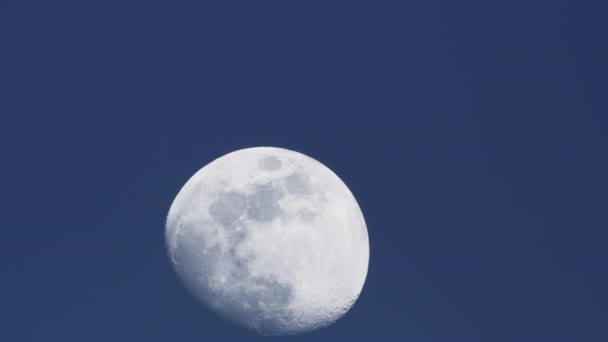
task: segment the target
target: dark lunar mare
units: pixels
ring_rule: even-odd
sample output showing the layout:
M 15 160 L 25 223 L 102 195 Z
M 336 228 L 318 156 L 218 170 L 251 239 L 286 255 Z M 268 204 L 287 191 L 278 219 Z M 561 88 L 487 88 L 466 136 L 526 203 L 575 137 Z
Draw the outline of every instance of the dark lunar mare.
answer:
M 275 171 L 281 168 L 282 164 L 282 163 L 277 157 L 273 156 L 269 156 L 259 159 L 258 161 L 258 167 L 263 170 L 270 171 Z

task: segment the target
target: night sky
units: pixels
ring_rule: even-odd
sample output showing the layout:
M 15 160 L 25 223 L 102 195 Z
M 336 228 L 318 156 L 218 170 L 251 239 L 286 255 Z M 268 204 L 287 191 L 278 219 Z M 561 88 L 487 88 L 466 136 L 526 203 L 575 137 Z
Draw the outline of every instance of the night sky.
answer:
M 171 2 L 149 1 L 22 1 L 0 1 L 0 244 L 0 340 L 5 341 L 335 341 L 493 341 L 608 341 L 608 180 L 608 62 L 608 7 L 604 1 L 407 1 L 227 0 Z M 302 152 L 322 162 L 339 175 L 355 195 L 366 219 L 370 240 L 370 269 L 360 298 L 350 312 L 330 328 L 295 337 L 262 337 L 218 317 L 189 294 L 171 267 L 164 245 L 164 224 L 169 207 L 180 188 L 200 167 L 231 151 L 252 146 L 278 146 Z

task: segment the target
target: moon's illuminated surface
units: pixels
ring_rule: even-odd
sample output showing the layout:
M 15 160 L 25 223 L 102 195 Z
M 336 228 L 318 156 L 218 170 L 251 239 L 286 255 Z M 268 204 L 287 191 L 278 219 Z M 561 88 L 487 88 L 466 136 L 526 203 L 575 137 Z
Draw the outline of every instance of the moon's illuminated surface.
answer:
M 348 311 L 360 294 L 367 274 L 369 251 L 367 228 L 359 206 L 346 185 L 329 169 L 315 160 L 300 153 L 280 148 L 259 147 L 240 150 L 221 157 L 202 168 L 184 185 L 171 206 L 166 223 L 166 239 L 168 251 L 176 271 L 193 294 L 212 309 L 229 319 L 267 335 L 297 334 L 317 329 L 331 324 Z

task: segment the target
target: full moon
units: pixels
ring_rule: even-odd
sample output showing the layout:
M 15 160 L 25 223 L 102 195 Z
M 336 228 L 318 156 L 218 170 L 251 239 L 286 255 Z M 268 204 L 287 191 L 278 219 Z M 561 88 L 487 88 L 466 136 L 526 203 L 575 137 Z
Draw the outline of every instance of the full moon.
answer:
M 168 254 L 176 272 L 193 295 L 214 311 L 237 324 L 253 329 L 264 335 L 291 335 L 312 331 L 332 324 L 349 310 L 360 295 L 368 271 L 369 247 L 367 230 L 363 215 L 353 195 L 336 174 L 319 162 L 301 153 L 275 147 L 255 147 L 236 151 L 220 157 L 202 168 L 187 181 L 174 200 L 168 214 L 165 233 Z

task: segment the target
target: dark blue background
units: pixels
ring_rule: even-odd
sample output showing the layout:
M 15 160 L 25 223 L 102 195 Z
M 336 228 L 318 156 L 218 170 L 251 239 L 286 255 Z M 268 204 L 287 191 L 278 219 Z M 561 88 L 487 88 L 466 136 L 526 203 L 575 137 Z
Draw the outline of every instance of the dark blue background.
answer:
M 232 150 L 259 145 L 279 146 L 303 152 L 326 164 L 342 177 L 358 199 L 368 223 L 371 252 L 369 274 L 359 302 L 336 325 L 312 334 L 289 338 L 295 341 L 607 341 L 608 301 L 607 127 L 608 27 L 605 1 L 406 1 L 226 0 L 174 2 L 4 1 L 0 3 L 0 52 L 1 264 L 0 341 L 255 341 L 288 339 L 261 337 L 218 318 L 193 299 L 174 275 L 164 249 L 164 221 L 171 202 L 185 181 L 203 165 Z

